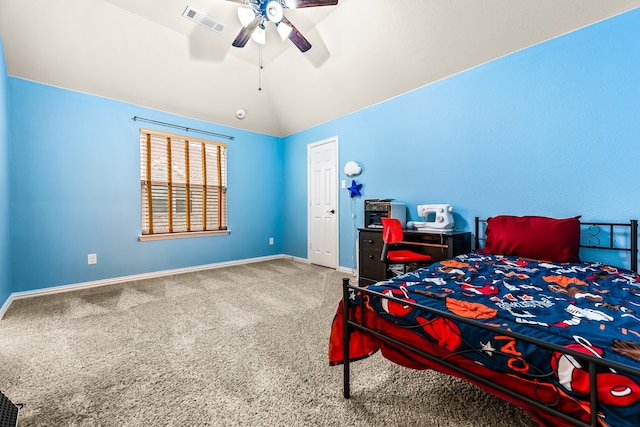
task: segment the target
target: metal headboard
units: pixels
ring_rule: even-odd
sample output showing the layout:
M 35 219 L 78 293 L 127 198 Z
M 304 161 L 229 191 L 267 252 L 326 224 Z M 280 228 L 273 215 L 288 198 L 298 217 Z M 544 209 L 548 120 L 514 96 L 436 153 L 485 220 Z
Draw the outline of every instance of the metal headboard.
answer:
M 631 220 L 627 223 L 584 222 L 580 221 L 581 227 L 581 248 L 630 252 L 630 269 L 634 272 L 638 272 L 638 220 Z M 475 249 L 479 249 L 486 239 L 485 233 L 487 220 L 475 216 Z M 622 230 L 629 237 L 627 246 L 617 246 L 614 237 L 617 230 Z M 606 234 L 604 230 L 609 230 Z M 605 239 L 600 239 L 602 235 Z M 586 243 L 582 243 L 586 239 Z

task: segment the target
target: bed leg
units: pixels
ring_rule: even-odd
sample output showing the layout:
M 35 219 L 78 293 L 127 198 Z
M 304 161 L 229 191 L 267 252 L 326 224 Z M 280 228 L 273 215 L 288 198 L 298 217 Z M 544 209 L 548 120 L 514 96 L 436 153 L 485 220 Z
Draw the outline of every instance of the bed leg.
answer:
M 630 245 L 631 253 L 631 257 L 630 261 L 631 265 L 631 270 L 638 273 L 638 220 L 631 220 L 631 241 Z
M 344 326 L 343 335 L 343 392 L 344 398 L 350 398 L 350 364 L 349 360 L 350 356 L 350 328 L 348 323 L 349 319 L 349 312 L 348 308 L 349 300 L 349 278 L 343 278 L 343 328 Z
M 598 427 L 598 414 L 597 387 L 596 364 L 590 360 L 589 365 L 589 371 L 590 393 L 590 426 Z

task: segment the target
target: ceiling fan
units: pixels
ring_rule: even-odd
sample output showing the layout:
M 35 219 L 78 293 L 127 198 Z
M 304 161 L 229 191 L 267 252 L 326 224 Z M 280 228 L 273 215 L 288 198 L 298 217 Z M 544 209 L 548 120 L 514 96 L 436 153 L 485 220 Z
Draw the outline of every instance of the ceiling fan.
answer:
M 339 0 L 226 0 L 232 2 L 241 4 L 248 7 L 239 7 L 238 12 L 238 16 L 243 27 L 231 45 L 235 47 L 241 48 L 245 46 L 250 38 L 261 44 L 265 44 L 265 24 L 270 21 L 275 25 L 278 32 L 283 40 L 289 38 L 294 45 L 302 52 L 306 52 L 311 48 L 311 44 L 302 34 L 284 15 L 284 9 L 289 9 L 337 5 Z

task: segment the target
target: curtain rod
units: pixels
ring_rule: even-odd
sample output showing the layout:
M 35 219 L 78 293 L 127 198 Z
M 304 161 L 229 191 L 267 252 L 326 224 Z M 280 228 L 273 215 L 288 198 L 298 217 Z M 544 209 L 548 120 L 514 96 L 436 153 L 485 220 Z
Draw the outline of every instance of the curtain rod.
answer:
M 136 116 L 132 118 L 135 121 L 140 121 L 148 123 L 166 126 L 173 128 L 182 129 L 188 132 L 196 132 L 226 139 L 233 140 L 235 139 L 235 137 L 227 135 L 196 129 L 182 126 L 154 120 L 144 118 Z

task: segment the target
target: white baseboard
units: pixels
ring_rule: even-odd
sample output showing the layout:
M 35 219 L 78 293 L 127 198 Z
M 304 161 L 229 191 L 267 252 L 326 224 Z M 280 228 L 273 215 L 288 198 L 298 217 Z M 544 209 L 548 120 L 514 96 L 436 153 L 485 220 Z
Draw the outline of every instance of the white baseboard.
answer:
M 124 276 L 81 283 L 44 288 L 28 291 L 15 292 L 11 294 L 0 308 L 0 319 L 1 321 L 12 302 L 21 299 L 54 294 L 91 288 L 139 280 L 154 278 L 171 275 L 187 273 L 212 269 L 253 263 L 278 259 L 289 259 L 300 262 L 309 263 L 308 259 L 281 254 L 279 255 L 260 257 L 210 264 L 167 270 L 139 274 L 137 275 Z M 338 271 L 348 272 L 355 275 L 352 270 L 345 267 L 338 267 Z
M 1 320 L 11 304 L 13 300 L 13 294 L 11 294 L 0 308 L 0 320 Z

